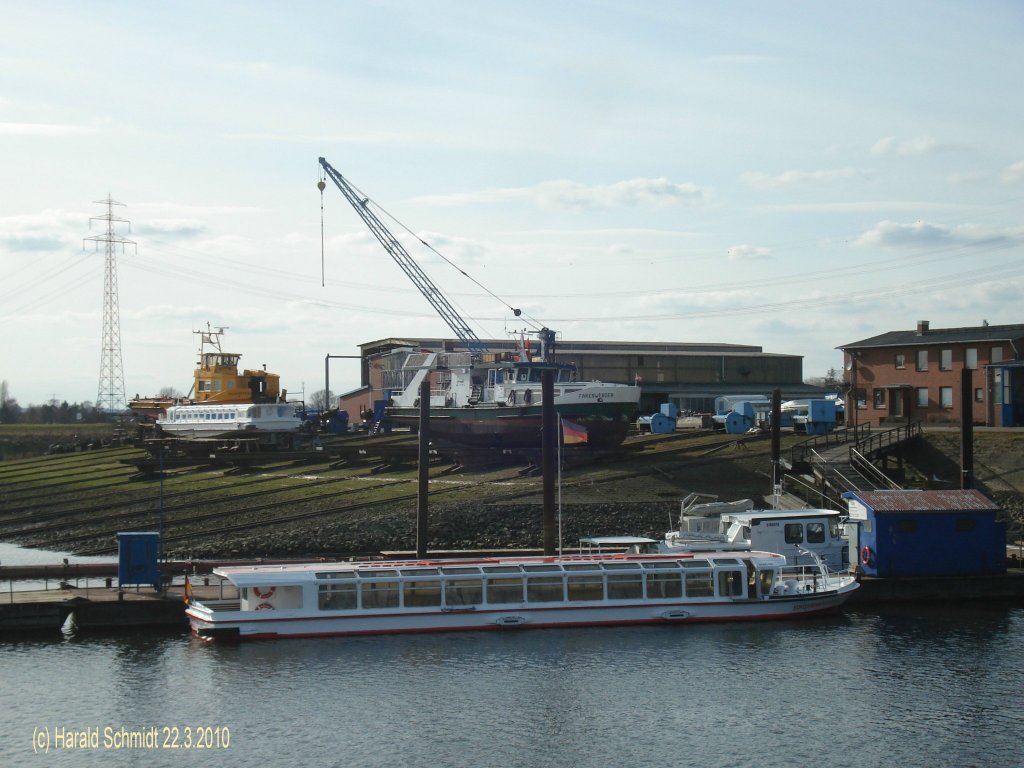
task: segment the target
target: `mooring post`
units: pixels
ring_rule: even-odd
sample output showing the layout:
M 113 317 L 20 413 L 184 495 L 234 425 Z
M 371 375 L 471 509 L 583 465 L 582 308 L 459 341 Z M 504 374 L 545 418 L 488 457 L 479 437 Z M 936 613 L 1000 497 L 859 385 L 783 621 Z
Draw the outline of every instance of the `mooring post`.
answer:
M 962 370 L 961 377 L 961 489 L 969 489 L 973 488 L 974 459 L 973 436 L 972 371 L 965 366 Z
M 545 556 L 553 556 L 557 554 L 557 533 L 555 499 L 555 485 L 557 474 L 557 431 L 556 414 L 554 406 L 554 371 L 549 368 L 541 371 L 542 397 L 542 458 L 543 480 L 543 546 Z
M 418 433 L 418 486 L 417 509 L 416 547 L 417 558 L 423 559 L 427 556 L 428 512 L 429 429 L 430 383 L 429 379 L 425 379 L 421 384 L 419 398 L 420 403 Z
M 777 509 L 780 502 L 781 492 L 781 394 L 780 388 L 773 388 L 771 398 L 771 438 L 772 494 L 775 498 L 775 506 Z

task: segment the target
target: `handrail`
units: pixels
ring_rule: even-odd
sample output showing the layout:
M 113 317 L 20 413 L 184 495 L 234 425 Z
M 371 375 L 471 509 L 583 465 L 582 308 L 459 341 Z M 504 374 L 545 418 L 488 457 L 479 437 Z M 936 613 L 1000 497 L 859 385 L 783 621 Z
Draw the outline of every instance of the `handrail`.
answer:
M 871 424 L 865 423 L 824 434 L 815 436 L 799 443 L 790 449 L 791 463 L 796 464 L 807 460 L 807 453 L 812 452 L 815 448 L 822 447 L 836 446 L 851 442 L 859 442 L 871 433 Z
M 875 452 L 920 436 L 922 433 L 921 422 L 918 421 L 880 432 L 874 432 L 863 438 L 857 440 L 856 449 L 863 454 L 868 455 Z
M 823 490 L 795 475 L 785 475 L 783 478 L 783 490 L 787 484 L 793 484 L 805 490 L 818 497 L 818 502 L 822 508 L 827 506 L 841 512 L 846 511 L 847 507 L 833 499 Z M 807 500 L 806 496 L 802 497 Z
M 859 472 L 863 474 L 869 479 L 880 484 L 885 488 L 892 490 L 899 490 L 902 488 L 890 478 L 861 453 L 856 448 L 850 447 L 849 452 L 850 464 Z

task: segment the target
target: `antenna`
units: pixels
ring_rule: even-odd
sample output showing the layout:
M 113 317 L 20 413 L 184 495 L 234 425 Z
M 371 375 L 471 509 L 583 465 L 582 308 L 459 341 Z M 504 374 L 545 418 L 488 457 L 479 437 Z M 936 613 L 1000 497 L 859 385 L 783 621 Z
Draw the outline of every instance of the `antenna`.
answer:
M 105 261 L 103 307 L 103 320 L 100 373 L 96 407 L 109 412 L 122 411 L 126 406 L 126 402 L 121 349 L 115 246 L 121 245 L 122 254 L 126 245 L 136 246 L 135 242 L 118 235 L 115 230 L 115 224 L 126 223 L 130 232 L 130 221 L 113 215 L 113 205 L 126 205 L 113 200 L 108 192 L 107 199 L 93 202 L 107 206 L 107 211 L 105 215 L 90 218 L 90 230 L 94 221 L 106 221 L 106 233 L 85 238 L 82 242 L 91 241 L 98 252 L 100 242 L 105 245 Z

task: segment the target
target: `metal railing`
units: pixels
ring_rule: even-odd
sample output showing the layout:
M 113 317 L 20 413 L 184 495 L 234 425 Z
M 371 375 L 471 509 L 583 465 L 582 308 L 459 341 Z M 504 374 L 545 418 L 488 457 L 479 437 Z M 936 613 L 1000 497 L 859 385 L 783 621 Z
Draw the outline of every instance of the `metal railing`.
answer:
M 858 444 L 869 436 L 871 432 L 871 424 L 859 424 L 852 427 L 848 427 L 828 433 L 815 436 L 799 443 L 790 449 L 791 462 L 795 464 L 808 462 L 808 454 L 818 450 L 838 446 L 852 442 Z
M 865 456 L 870 456 L 874 453 L 920 436 L 922 431 L 920 422 L 915 422 L 884 431 L 871 433 L 856 441 L 856 450 Z
M 856 448 L 851 447 L 849 451 L 850 465 L 854 467 L 859 473 L 883 489 L 900 490 L 901 487 L 876 466 Z

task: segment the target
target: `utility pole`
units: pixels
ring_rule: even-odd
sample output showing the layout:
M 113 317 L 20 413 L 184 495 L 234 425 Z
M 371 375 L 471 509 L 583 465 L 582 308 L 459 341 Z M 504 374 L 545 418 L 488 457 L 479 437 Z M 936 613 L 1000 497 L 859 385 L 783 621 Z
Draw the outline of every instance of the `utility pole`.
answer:
M 90 230 L 94 221 L 106 221 L 106 231 L 102 234 L 88 237 L 82 242 L 91 241 L 98 252 L 100 243 L 104 244 L 105 260 L 100 374 L 96 407 L 107 412 L 118 412 L 127 406 L 122 363 L 115 246 L 120 245 L 123 254 L 125 245 L 136 246 L 135 242 L 118 235 L 115 230 L 115 224 L 126 223 L 130 232 L 130 221 L 113 215 L 113 205 L 125 205 L 113 200 L 108 192 L 108 198 L 94 203 L 106 205 L 107 211 L 105 215 L 90 218 Z

